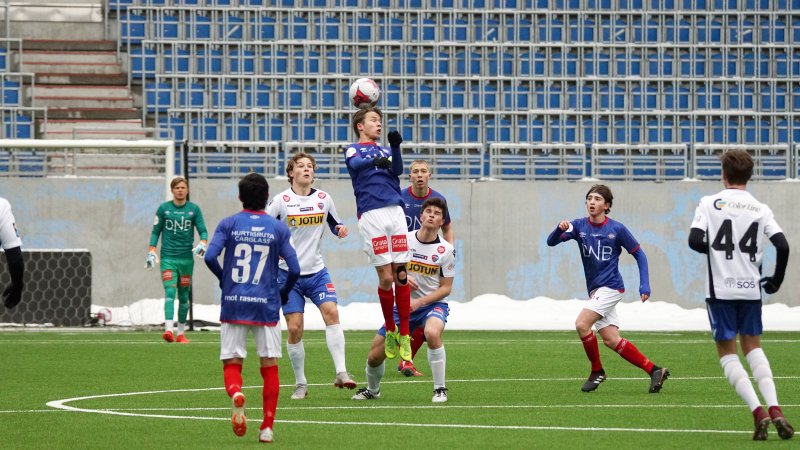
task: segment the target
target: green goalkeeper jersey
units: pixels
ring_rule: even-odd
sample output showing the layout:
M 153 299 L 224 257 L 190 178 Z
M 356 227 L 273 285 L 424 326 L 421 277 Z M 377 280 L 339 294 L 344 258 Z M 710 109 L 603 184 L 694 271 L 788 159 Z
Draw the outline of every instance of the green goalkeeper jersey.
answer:
M 172 200 L 163 203 L 158 207 L 155 218 L 150 240 L 150 246 L 156 246 L 160 235 L 162 234 L 161 259 L 193 259 L 194 229 L 196 227 L 201 240 L 207 240 L 207 229 L 199 206 L 188 201 L 182 206 L 176 206 Z

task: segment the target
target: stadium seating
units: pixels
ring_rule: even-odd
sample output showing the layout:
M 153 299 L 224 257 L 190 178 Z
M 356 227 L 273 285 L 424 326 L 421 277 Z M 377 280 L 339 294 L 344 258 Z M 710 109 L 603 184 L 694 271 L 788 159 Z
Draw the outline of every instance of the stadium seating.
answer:
M 785 157 L 795 161 L 800 105 L 800 16 L 790 14 L 800 0 L 184 0 L 111 0 L 122 46 L 129 53 L 132 78 L 144 86 L 146 110 L 167 134 L 192 140 L 291 141 L 299 145 L 350 141 L 348 86 L 356 77 L 369 76 L 381 84 L 387 127 L 402 129 L 407 142 L 444 146 L 471 143 L 502 146 L 494 153 L 487 150 L 487 171 L 477 175 L 499 177 L 553 175 L 568 177 L 578 172 L 508 165 L 502 170 L 492 170 L 503 158 L 546 157 L 508 145 L 581 144 L 589 175 L 618 173 L 636 180 L 694 174 L 690 168 L 666 171 L 643 169 L 648 164 L 672 164 L 675 156 L 689 161 L 693 146 L 714 144 L 789 145 Z M 606 167 L 622 157 L 645 160 L 644 167 L 614 171 Z M 595 144 L 613 145 L 594 155 Z M 602 162 L 606 172 L 595 172 L 592 165 Z M 0 71 L 5 57 L 0 49 Z

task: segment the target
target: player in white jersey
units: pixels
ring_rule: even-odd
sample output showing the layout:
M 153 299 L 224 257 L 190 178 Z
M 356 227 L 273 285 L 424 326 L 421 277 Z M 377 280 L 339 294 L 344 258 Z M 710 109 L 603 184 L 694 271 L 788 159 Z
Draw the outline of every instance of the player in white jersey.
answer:
M 725 189 L 715 195 L 703 197 L 696 210 L 689 237 L 689 247 L 696 251 L 708 255 L 709 266 L 706 293 L 707 310 L 714 340 L 725 376 L 742 399 L 748 404 L 755 421 L 753 440 L 767 440 L 767 428 L 772 421 L 781 439 L 790 439 L 795 431 L 785 418 L 780 408 L 769 362 L 761 347 L 760 336 L 762 332 L 761 307 L 761 286 L 768 295 L 777 292 L 783 281 L 789 254 L 789 245 L 770 208 L 757 200 L 745 189 L 753 170 L 753 160 L 746 151 L 732 150 L 722 154 L 722 178 Z M 767 235 L 776 248 L 777 261 L 773 276 L 761 278 L 762 248 L 762 235 Z M 737 354 L 736 335 L 764 400 L 769 408 L 765 411 Z
M 10 203 L 4 198 L 0 198 L 0 246 L 4 249 L 11 281 L 10 285 L 6 287 L 3 293 L 4 306 L 9 309 L 14 307 L 20 302 L 23 288 L 24 265 L 24 261 L 21 249 L 22 243 L 17 230 Z
M 446 353 L 442 340 L 442 336 L 449 313 L 447 297 L 451 293 L 455 271 L 455 258 L 453 246 L 448 242 L 440 238 L 438 234 L 447 213 L 447 204 L 441 198 L 432 198 L 425 201 L 422 208 L 420 229 L 408 233 L 407 238 L 411 260 L 408 264 L 409 280 L 411 287 L 411 311 L 410 324 L 411 328 L 424 327 L 424 334 L 429 347 L 428 358 L 433 378 L 434 388 L 432 402 L 447 402 L 447 390 L 445 382 Z M 352 398 L 356 400 L 371 400 L 380 398 L 380 383 L 385 371 L 385 358 L 384 344 L 386 330 L 383 326 L 375 336 L 368 358 L 366 367 L 367 387 L 360 389 Z M 395 322 L 399 319 L 395 308 Z
M 287 349 L 296 379 L 296 385 L 291 399 L 305 399 L 308 393 L 308 385 L 304 370 L 305 354 L 303 341 L 305 301 L 307 296 L 318 308 L 326 325 L 325 331 L 328 348 L 334 362 L 335 374 L 334 387 L 355 389 L 356 383 L 346 369 L 345 356 L 345 340 L 343 330 L 339 320 L 336 291 L 324 263 L 321 253 L 321 240 L 327 228 L 341 240 L 348 235 L 348 228 L 340 222 L 333 200 L 328 193 L 312 188 L 316 165 L 314 157 L 304 153 L 296 153 L 287 163 L 286 171 L 291 187 L 275 196 L 267 207 L 267 213 L 287 224 L 291 232 L 293 246 L 297 252 L 302 274 L 290 294 L 289 302 L 282 307 L 288 330 Z M 287 268 L 285 262 L 280 261 L 279 283 L 284 281 Z

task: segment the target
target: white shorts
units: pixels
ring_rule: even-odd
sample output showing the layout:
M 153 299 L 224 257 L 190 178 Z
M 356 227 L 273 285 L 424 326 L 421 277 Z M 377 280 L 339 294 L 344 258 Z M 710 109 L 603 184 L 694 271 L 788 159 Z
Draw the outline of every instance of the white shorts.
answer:
M 382 266 L 392 263 L 408 263 L 410 259 L 407 240 L 407 228 L 404 210 L 398 204 L 368 211 L 362 214 L 358 222 L 359 231 L 364 241 L 363 249 L 372 265 L 376 267 Z
M 622 298 L 623 293 L 617 290 L 603 287 L 597 289 L 592 293 L 587 305 L 583 308 L 593 311 L 603 317 L 595 323 L 595 329 L 598 331 L 610 325 L 613 325 L 619 328 L 619 321 L 616 310 L 616 305 Z
M 252 330 L 256 345 L 257 352 L 260 357 L 273 358 L 279 358 L 282 356 L 281 349 L 281 332 L 280 323 L 273 326 L 248 325 L 227 323 L 223 322 L 221 325 L 221 331 L 220 338 L 221 344 L 220 359 L 223 360 L 234 358 L 246 358 L 247 354 L 247 339 L 248 331 Z

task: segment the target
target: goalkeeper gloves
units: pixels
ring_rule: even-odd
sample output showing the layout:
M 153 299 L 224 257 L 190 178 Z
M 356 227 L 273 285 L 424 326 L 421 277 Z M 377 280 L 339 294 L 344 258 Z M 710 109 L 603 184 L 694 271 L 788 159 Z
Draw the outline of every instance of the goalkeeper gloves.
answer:
M 5 307 L 10 309 L 17 305 L 21 300 L 22 288 L 12 284 L 5 289 L 3 293 L 3 298 Z
M 399 132 L 395 130 L 390 132 L 387 137 L 390 144 L 390 147 L 395 148 L 399 147 L 400 145 L 403 141 L 403 139 Z
M 198 258 L 202 258 L 205 253 L 207 245 L 205 240 L 201 240 L 198 244 L 193 250 L 193 254 Z
M 777 280 L 773 277 L 765 277 L 760 280 L 761 284 L 765 293 L 772 295 L 778 291 L 781 285 L 781 282 Z
M 145 264 L 145 268 L 149 270 L 153 268 L 158 261 L 158 257 L 156 253 L 156 247 L 152 246 L 150 247 L 149 247 L 147 256 Z
M 390 169 L 392 165 L 392 163 L 390 159 L 385 157 L 375 157 L 377 158 L 373 158 L 373 165 L 376 167 L 384 169 Z

